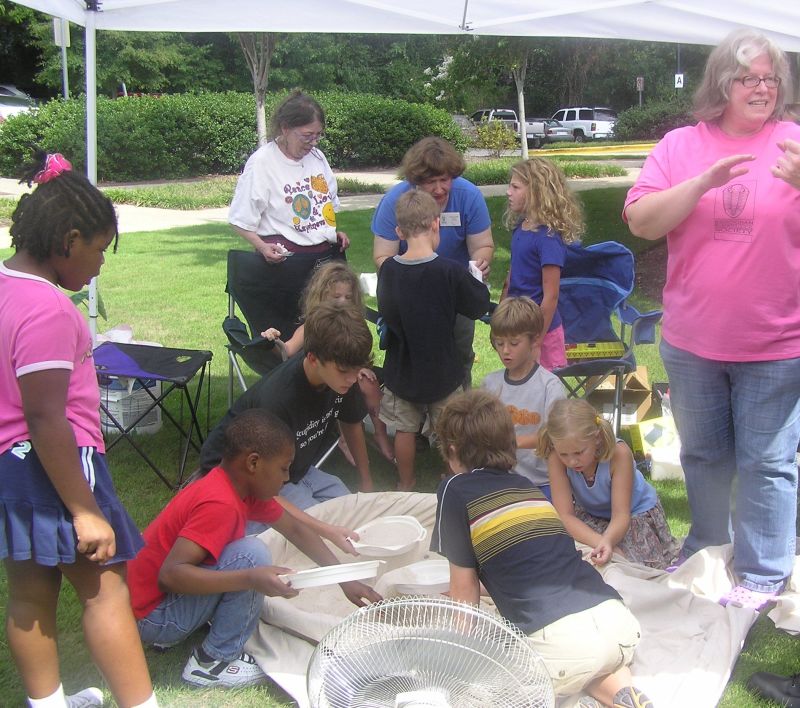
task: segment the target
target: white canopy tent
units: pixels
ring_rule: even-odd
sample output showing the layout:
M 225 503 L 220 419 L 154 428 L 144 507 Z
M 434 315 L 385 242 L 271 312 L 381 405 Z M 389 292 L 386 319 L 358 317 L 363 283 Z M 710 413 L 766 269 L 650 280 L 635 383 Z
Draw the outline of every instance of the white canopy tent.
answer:
M 17 3 L 86 27 L 87 173 L 91 181 L 96 183 L 96 117 L 95 30 L 218 32 L 290 32 L 434 34 L 469 34 L 519 36 L 557 36 L 628 39 L 713 45 L 732 30 L 743 26 L 755 28 L 772 37 L 785 51 L 800 51 L 800 4 L 795 0 L 684 0 L 498 0 L 303 0 L 237 0 L 233 3 L 215 0 L 12 0 Z M 93 335 L 96 321 L 96 303 L 93 286 L 90 290 L 90 313 Z

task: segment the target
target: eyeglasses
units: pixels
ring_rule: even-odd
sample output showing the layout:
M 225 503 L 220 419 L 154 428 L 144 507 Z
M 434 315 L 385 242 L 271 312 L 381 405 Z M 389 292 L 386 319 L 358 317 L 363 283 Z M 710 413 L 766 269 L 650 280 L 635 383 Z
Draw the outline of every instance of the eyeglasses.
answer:
M 763 82 L 766 88 L 773 89 L 777 88 L 781 83 L 781 78 L 773 76 L 763 77 L 763 78 L 753 75 L 747 75 L 742 77 L 736 78 L 733 80 L 740 82 L 745 88 L 755 88 L 759 86 L 759 84 Z
M 301 133 L 295 132 L 295 134 L 302 143 L 309 144 L 319 141 L 324 138 L 324 132 L 312 133 Z

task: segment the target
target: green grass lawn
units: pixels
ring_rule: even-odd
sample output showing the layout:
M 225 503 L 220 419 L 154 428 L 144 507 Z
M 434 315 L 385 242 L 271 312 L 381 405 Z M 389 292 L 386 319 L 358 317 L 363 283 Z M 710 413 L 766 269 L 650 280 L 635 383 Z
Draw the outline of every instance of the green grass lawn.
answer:
M 246 247 L 227 227 L 210 225 L 123 236 L 118 254 L 109 254 L 99 282 L 109 321 L 100 323 L 100 331 L 124 323 L 132 326 L 136 338 L 178 347 L 210 349 L 214 354 L 211 376 L 211 424 L 217 421 L 227 408 L 227 365 L 221 323 L 227 312 L 227 297 L 224 292 L 227 250 Z M 148 649 L 147 654 L 161 706 L 236 706 L 241 708 L 289 705 L 288 699 L 273 688 L 257 687 L 226 693 L 198 692 L 181 684 L 180 673 L 196 637 L 162 654 Z M 766 669 L 785 673 L 798 670 L 797 640 L 774 630 L 770 621 L 762 618 L 753 631 L 721 705 L 727 708 L 767 706 L 753 699 L 743 688 L 743 682 L 753 670 Z M 122 500 L 140 527 L 144 527 L 170 499 L 171 493 L 132 450 L 125 440 L 109 453 L 109 463 Z M 103 683 L 83 646 L 77 601 L 70 587 L 65 584 L 59 608 L 60 645 L 64 684 L 68 691 Z M 619 239 L 636 251 L 650 245 L 646 242 L 630 239 L 619 219 L 624 190 L 614 189 L 582 192 L 590 227 L 586 242 Z M 340 225 L 352 238 L 349 262 L 358 272 L 372 272 L 370 210 L 341 213 Z M 490 280 L 493 298 L 497 297 L 509 263 L 509 234 L 500 227 L 504 198 L 488 199 L 494 223 L 497 249 Z M 158 434 L 140 438 L 148 453 L 174 475 L 178 463 L 178 448 L 175 430 L 166 422 Z M 674 532 L 681 536 L 687 532 L 689 517 L 683 485 L 666 481 L 657 485 Z M 0 638 L 0 705 L 21 706 L 24 698 L 3 634 Z M 488 327 L 478 322 L 475 345 L 477 356 L 473 379 L 476 383 L 500 365 L 488 342 Z M 420 491 L 434 491 L 442 468 L 438 455 L 432 450 L 418 456 L 418 476 Z M 373 472 L 378 488 L 393 489 L 396 481 L 395 471 L 372 449 Z M 649 368 L 651 381 L 664 380 L 664 373 L 654 345 L 637 349 L 637 358 Z M 356 475 L 336 452 L 326 467 L 355 489 Z M 6 590 L 4 573 L 0 572 L 0 605 L 5 605 Z M 0 258 L 7 258 L 11 251 L 0 249 Z M 180 414 L 173 400 L 173 412 Z

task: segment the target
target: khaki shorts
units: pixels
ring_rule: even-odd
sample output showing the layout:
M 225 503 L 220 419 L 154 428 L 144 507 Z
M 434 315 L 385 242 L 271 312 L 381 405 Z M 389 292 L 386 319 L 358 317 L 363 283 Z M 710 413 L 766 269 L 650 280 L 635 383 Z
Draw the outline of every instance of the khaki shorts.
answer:
M 634 650 L 640 639 L 640 625 L 634 616 L 620 600 L 608 600 L 594 607 L 581 612 L 569 615 L 529 635 L 529 640 L 543 660 L 552 680 L 556 695 L 568 695 L 578 693 L 592 680 L 610 674 L 632 662 Z
M 419 431 L 428 414 L 431 419 L 431 428 L 433 428 L 446 403 L 453 397 L 462 392 L 461 387 L 444 398 L 431 404 L 420 404 L 407 401 L 398 397 L 385 387 L 380 406 L 380 419 L 388 425 L 393 426 L 396 431 L 415 433 Z

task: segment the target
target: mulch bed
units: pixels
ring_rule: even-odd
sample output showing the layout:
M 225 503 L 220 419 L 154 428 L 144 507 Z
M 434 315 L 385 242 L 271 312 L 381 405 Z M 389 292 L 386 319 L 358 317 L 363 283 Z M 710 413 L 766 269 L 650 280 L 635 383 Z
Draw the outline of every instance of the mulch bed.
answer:
M 649 299 L 661 302 L 662 292 L 666 277 L 667 248 L 665 238 L 646 250 L 637 254 L 635 260 L 635 287 L 638 293 Z

